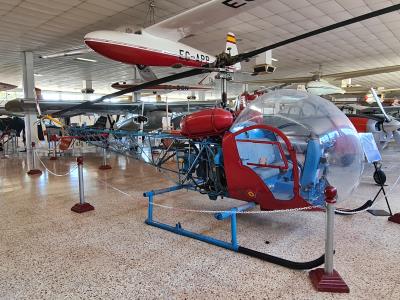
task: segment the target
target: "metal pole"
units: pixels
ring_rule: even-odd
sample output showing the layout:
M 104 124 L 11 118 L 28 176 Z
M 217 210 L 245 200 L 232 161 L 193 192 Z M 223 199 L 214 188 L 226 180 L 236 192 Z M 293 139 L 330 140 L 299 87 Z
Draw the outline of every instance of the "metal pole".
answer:
M 325 190 L 326 212 L 326 231 L 325 254 L 325 263 L 324 270 L 325 274 L 333 275 L 333 265 L 334 243 L 334 223 L 335 207 L 337 191 L 335 187 L 329 186 Z
M 36 160 L 35 156 L 36 152 L 35 146 L 35 142 L 33 142 L 31 143 L 32 149 L 32 170 L 35 170 L 36 168 Z
M 28 167 L 32 167 L 28 170 L 27 174 L 30 175 L 38 175 L 42 174 L 42 171 L 38 169 L 36 169 L 36 159 L 35 154 L 36 156 L 35 142 L 30 142 L 29 145 L 30 150 L 26 150 L 30 152 L 31 158 L 30 160 L 29 154 L 27 157 Z M 29 164 L 33 164 L 30 166 L 29 165 Z
M 107 165 L 107 153 L 106 150 L 107 152 L 106 148 L 103 148 L 103 164 L 104 166 Z
M 57 146 L 56 141 L 56 137 L 54 137 L 53 145 L 54 149 L 53 148 L 54 158 L 58 157 L 57 156 L 57 152 L 56 148 Z
M 79 191 L 80 203 L 82 206 L 85 202 L 84 197 L 84 188 L 83 171 L 83 157 L 79 157 L 77 158 L 78 170 L 79 187 Z
M 94 210 L 94 208 L 90 203 L 86 202 L 85 203 L 84 193 L 84 189 L 83 168 L 83 157 L 79 156 L 81 157 L 77 157 L 78 172 L 79 188 L 79 192 L 80 202 L 74 205 L 71 209 L 73 211 L 77 213 L 81 213 L 89 211 Z
M 147 221 L 149 222 L 153 222 L 153 193 L 150 193 L 148 197 L 149 198 L 148 211 L 148 216 Z
M 166 121 L 167 127 L 166 125 L 166 130 L 169 130 L 170 129 L 168 115 L 168 109 L 169 111 L 168 104 L 168 96 L 166 96 Z
M 227 103 L 227 80 L 226 75 L 227 74 L 223 73 L 221 75 L 221 94 L 222 106 L 225 107 L 226 107 Z
M 236 208 L 232 208 L 231 221 L 231 241 L 233 248 L 236 251 L 238 247 L 237 234 L 237 221 L 236 216 L 237 210 Z

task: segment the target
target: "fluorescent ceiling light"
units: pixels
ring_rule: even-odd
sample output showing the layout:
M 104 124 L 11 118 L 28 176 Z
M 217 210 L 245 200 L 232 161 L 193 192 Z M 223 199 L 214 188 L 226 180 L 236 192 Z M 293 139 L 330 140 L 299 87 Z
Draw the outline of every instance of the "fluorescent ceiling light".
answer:
M 97 62 L 97 60 L 85 58 L 77 57 L 79 58 L 75 58 L 75 60 L 83 61 L 92 62 Z
M 43 76 L 42 74 L 34 73 L 34 76 L 40 77 Z

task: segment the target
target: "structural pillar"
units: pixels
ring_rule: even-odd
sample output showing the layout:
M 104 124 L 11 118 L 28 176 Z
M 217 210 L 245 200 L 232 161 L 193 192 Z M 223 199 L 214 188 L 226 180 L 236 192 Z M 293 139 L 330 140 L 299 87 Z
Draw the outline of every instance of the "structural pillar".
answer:
M 84 96 L 85 97 L 83 97 L 85 101 L 90 101 L 90 95 L 94 93 L 93 85 L 92 84 L 92 80 L 88 79 L 90 80 L 83 80 L 82 83 L 82 89 L 81 91 Z
M 28 174 L 40 174 L 41 172 L 35 168 L 34 163 L 34 150 L 32 146 L 35 142 L 32 133 L 32 128 L 36 127 L 37 116 L 37 112 L 33 111 L 25 113 L 25 142 L 27 153 L 27 158 Z M 22 59 L 23 81 L 23 89 L 24 99 L 35 100 L 35 90 L 34 73 L 33 56 L 33 52 L 27 51 L 22 53 Z
M 242 91 L 243 93 L 248 92 L 249 88 L 249 87 L 248 83 L 244 83 L 242 86 Z
M 199 96 L 199 101 L 205 101 L 205 91 L 199 91 L 198 98 Z
M 134 102 L 137 102 L 141 101 L 141 93 L 139 92 L 133 92 L 133 98 Z

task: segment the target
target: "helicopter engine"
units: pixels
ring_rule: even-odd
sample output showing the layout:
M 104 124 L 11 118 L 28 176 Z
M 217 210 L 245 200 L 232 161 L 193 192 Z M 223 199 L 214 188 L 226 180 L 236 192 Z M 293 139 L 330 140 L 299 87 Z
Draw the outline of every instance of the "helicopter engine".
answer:
M 184 117 L 181 122 L 181 134 L 192 139 L 187 150 L 183 158 L 183 172 L 187 172 L 194 186 L 203 194 L 207 194 L 211 200 L 216 200 L 218 196 L 224 196 L 226 193 L 226 181 L 222 157 L 222 136 L 231 126 L 233 122 L 233 115 L 229 111 L 219 108 L 213 108 L 200 111 Z

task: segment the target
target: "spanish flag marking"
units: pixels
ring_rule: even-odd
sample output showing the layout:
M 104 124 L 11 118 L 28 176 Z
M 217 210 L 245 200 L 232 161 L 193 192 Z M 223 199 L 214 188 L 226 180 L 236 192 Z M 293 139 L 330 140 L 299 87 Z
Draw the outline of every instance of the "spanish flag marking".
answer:
M 235 36 L 229 35 L 227 35 L 227 42 L 229 42 L 235 44 L 236 44 L 236 40 Z

